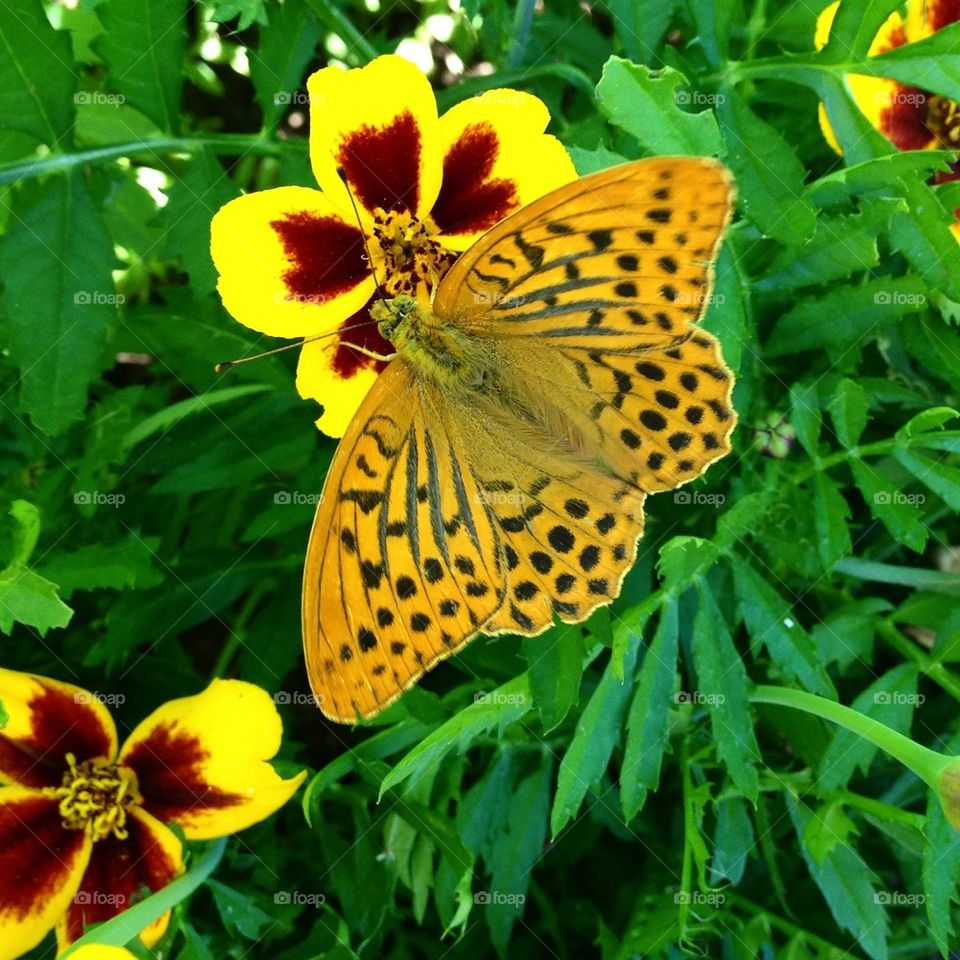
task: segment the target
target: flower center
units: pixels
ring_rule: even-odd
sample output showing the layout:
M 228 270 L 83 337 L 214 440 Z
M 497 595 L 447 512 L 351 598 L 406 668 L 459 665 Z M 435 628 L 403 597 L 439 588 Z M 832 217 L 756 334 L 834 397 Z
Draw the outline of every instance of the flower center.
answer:
M 456 258 L 455 254 L 446 250 L 432 237 L 427 225 L 408 211 L 386 211 L 379 207 L 375 210 L 371 252 L 377 279 L 389 296 L 406 295 L 429 297 Z
M 950 148 L 957 147 L 960 142 L 960 106 L 955 102 L 944 97 L 933 96 L 928 99 L 928 110 L 926 124 L 931 133 L 946 147 Z
M 74 755 L 70 752 L 66 756 L 68 769 L 64 774 L 61 786 L 46 788 L 44 794 L 59 799 L 59 811 L 66 829 L 82 830 L 94 841 L 103 840 L 112 834 L 117 840 L 127 839 L 127 805 L 143 802 L 130 773 L 114 763 L 101 759 L 87 760 L 78 764 Z

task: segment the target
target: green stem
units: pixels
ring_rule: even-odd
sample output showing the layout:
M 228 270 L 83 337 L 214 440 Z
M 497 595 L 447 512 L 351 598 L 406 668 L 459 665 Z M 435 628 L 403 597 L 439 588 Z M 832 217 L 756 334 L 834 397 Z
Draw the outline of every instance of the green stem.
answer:
M 698 829 L 692 799 L 693 788 L 687 739 L 683 736 L 679 752 L 679 762 L 682 780 L 684 831 L 684 843 L 680 887 L 680 892 L 687 895 L 691 891 L 692 875 L 692 844 L 690 840 L 692 833 Z M 682 935 L 686 929 L 689 908 L 688 897 L 683 897 L 678 905 L 678 927 Z
M 361 65 L 365 64 L 376 58 L 379 54 L 377 50 L 366 38 L 343 12 L 336 5 L 325 0 L 307 0 L 308 4 L 314 11 L 319 19 L 334 33 L 340 36 L 354 55 L 356 61 Z
M 799 710 L 832 722 L 860 736 L 902 763 L 933 789 L 937 789 L 940 775 L 952 759 L 920 745 L 911 739 L 893 730 L 877 720 L 849 707 L 807 692 L 783 687 L 761 685 L 753 688 L 749 696 L 751 702 L 773 704 Z
M 0 184 L 11 183 L 25 178 L 41 176 L 57 172 L 64 172 L 76 166 L 113 160 L 122 157 L 156 153 L 193 153 L 208 148 L 219 154 L 238 155 L 249 153 L 273 155 L 279 154 L 288 144 L 295 144 L 299 141 L 280 142 L 267 140 L 258 135 L 240 134 L 221 134 L 177 137 L 159 137 L 146 140 L 132 141 L 67 153 L 53 153 L 40 158 L 0 166 Z M 306 140 L 302 145 L 306 150 Z
M 224 676 L 239 648 L 243 646 L 248 622 L 265 596 L 274 588 L 273 580 L 269 579 L 263 581 L 251 590 L 228 636 L 221 649 L 210 676 L 211 681 Z
M 846 806 L 858 809 L 887 822 L 891 822 L 922 831 L 926 821 L 926 815 L 908 811 L 887 803 L 849 791 L 838 791 L 830 795 L 829 800 L 837 800 Z
M 942 663 L 936 660 L 919 648 L 902 634 L 892 621 L 888 620 L 878 624 L 878 631 L 884 641 L 908 659 L 912 660 L 922 673 L 955 699 L 960 701 L 960 680 Z

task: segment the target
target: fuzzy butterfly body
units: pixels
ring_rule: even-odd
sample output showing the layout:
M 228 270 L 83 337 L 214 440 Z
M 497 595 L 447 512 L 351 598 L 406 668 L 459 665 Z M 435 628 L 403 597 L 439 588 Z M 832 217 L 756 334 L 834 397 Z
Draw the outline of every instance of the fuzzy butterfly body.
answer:
M 733 380 L 714 337 L 696 328 L 710 293 L 713 259 L 731 212 L 732 186 L 724 167 L 708 159 L 662 158 L 635 162 L 580 179 L 536 201 L 497 225 L 458 260 L 441 283 L 430 309 L 402 296 L 377 306 L 375 316 L 397 352 L 367 396 L 336 452 L 312 530 L 304 575 L 303 626 L 308 673 L 324 714 L 343 723 L 375 715 L 434 665 L 483 632 L 535 635 L 558 619 L 576 623 L 617 596 L 642 534 L 645 496 L 692 480 L 728 451 L 736 416 L 730 402 Z

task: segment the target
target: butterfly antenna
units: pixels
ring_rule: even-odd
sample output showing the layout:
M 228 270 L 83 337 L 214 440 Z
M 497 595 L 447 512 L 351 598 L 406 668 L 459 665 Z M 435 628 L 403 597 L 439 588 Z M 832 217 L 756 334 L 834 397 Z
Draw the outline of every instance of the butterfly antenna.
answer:
M 358 208 L 347 178 L 342 168 L 338 168 L 337 171 L 345 187 L 360 230 L 362 242 L 374 281 L 378 298 L 381 302 L 385 302 L 386 298 L 384 291 L 377 276 L 374 264 L 367 241 L 366 235 L 364 231 Z

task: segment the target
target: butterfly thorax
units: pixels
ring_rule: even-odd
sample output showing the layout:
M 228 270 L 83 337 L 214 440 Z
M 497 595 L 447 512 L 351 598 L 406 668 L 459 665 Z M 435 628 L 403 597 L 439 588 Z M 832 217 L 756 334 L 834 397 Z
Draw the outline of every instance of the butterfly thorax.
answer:
M 490 376 L 491 369 L 477 340 L 453 324 L 438 317 L 414 298 L 407 296 L 398 296 L 373 303 L 370 315 L 377 321 L 380 333 L 395 346 L 398 355 L 404 359 L 420 374 L 448 388 L 459 387 L 476 388 Z

